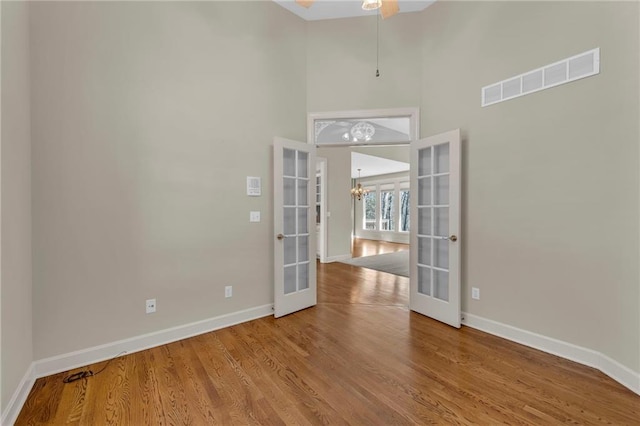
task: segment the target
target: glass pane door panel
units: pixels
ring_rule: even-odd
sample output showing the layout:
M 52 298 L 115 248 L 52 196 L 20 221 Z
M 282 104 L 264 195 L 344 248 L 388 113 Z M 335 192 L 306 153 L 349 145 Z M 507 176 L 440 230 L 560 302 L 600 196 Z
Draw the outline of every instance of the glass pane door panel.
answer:
M 298 189 L 298 197 L 297 201 L 299 206 L 304 206 L 308 205 L 308 193 L 309 181 L 304 179 L 298 179 L 297 183 Z
M 431 205 L 431 178 L 427 177 L 429 178 L 424 178 L 418 179 L 418 205 L 423 206 L 427 205 Z
M 283 240 L 284 250 L 284 264 L 287 265 L 296 264 L 296 237 L 288 237 Z
M 306 144 L 280 138 L 274 138 L 274 209 L 274 214 L 278 221 L 274 223 L 275 233 L 273 244 L 275 249 L 274 260 L 274 316 L 279 317 L 303 308 L 316 304 L 316 291 L 315 234 L 316 226 L 311 221 L 318 223 L 321 219 L 320 208 L 322 200 L 321 185 L 321 177 L 316 169 L 315 148 Z
M 298 262 L 302 262 L 310 260 L 309 259 L 309 237 L 305 236 L 302 236 L 298 237 Z
M 431 268 L 427 267 L 418 266 L 418 292 L 425 295 L 430 296 L 431 294 Z
M 460 134 L 459 129 L 416 141 L 410 147 L 412 173 L 409 182 L 414 205 L 411 210 L 412 227 L 410 233 L 412 249 L 417 251 L 411 256 L 410 309 L 456 327 L 460 327 L 459 242 L 450 240 L 450 236 L 459 232 L 460 150 Z M 407 188 L 401 181 L 398 186 L 400 197 Z M 398 215 L 398 227 L 402 226 L 402 216 Z M 398 209 L 397 215 L 403 211 L 399 202 Z
M 297 288 L 296 277 L 297 279 L 297 269 L 296 265 L 291 265 L 293 266 L 284 267 L 284 293 L 287 294 L 295 292 Z
M 419 150 L 418 167 L 418 176 L 424 176 L 432 174 L 431 171 L 431 161 L 432 163 L 431 147 Z
M 296 235 L 296 207 L 285 207 L 283 210 L 283 229 L 285 235 Z
M 440 207 L 438 208 L 434 208 L 435 214 L 434 221 L 435 235 L 440 236 L 449 236 L 449 207 Z
M 422 265 L 426 265 L 431 266 L 431 238 L 419 237 L 418 240 L 418 263 Z
M 298 172 L 297 176 L 300 177 L 307 178 L 308 176 L 308 169 L 309 171 L 308 162 L 308 154 L 305 152 L 298 151 Z
M 298 290 L 303 290 L 309 288 L 309 263 L 302 263 L 304 264 L 299 264 L 298 269 Z
M 438 176 L 434 178 L 435 184 L 435 196 L 434 205 L 449 205 L 449 178 L 448 174 L 443 176 Z
M 294 178 L 283 178 L 283 201 L 284 205 L 289 206 L 294 206 L 296 203 L 295 193 L 295 189 L 296 179 Z
M 439 145 L 435 146 L 435 173 L 449 173 L 449 143 Z
M 283 175 L 287 176 L 296 177 L 296 151 L 289 149 L 283 149 Z
M 307 206 L 302 208 L 298 208 L 298 233 L 301 234 L 306 234 L 309 232 L 308 227 L 308 210 Z
M 448 272 L 434 270 L 434 297 L 441 300 L 445 301 L 449 301 L 449 281 Z
M 449 240 L 435 239 L 434 242 L 434 266 L 445 269 L 449 269 Z
M 424 207 L 418 209 L 418 235 L 431 235 L 431 219 L 432 221 L 431 215 L 432 207 Z

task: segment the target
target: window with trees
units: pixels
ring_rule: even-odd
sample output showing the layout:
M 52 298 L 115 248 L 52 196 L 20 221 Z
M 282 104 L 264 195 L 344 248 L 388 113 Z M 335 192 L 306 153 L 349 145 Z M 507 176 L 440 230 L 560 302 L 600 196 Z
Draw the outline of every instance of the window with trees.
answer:
M 410 192 L 408 188 L 404 188 L 400 190 L 400 232 L 408 232 L 410 224 Z
M 393 185 L 385 185 L 381 186 L 380 207 L 380 230 L 391 231 L 395 231 L 395 204 L 394 195 L 395 191 Z
M 377 193 L 375 189 L 369 188 L 365 188 L 371 191 L 365 194 L 363 199 L 364 207 L 364 214 L 363 229 L 368 230 L 377 230 L 376 221 L 376 209 Z
M 362 220 L 362 230 L 375 231 L 408 232 L 410 228 L 410 195 L 409 182 L 398 180 L 393 181 L 382 181 L 378 183 L 370 183 L 364 188 L 370 191 L 363 197 Z

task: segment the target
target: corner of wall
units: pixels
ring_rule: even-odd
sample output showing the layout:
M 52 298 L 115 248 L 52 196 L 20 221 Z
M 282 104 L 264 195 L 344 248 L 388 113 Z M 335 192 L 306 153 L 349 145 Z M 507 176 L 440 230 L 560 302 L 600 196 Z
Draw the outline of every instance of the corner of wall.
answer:
M 29 6 L 27 2 L 2 2 L 0 6 L 1 79 L 0 92 L 2 116 L 0 120 L 0 314 L 0 344 L 2 348 L 0 362 L 0 411 L 3 421 L 11 417 L 14 406 L 30 390 L 29 379 L 33 356 L 31 209 L 31 139 Z

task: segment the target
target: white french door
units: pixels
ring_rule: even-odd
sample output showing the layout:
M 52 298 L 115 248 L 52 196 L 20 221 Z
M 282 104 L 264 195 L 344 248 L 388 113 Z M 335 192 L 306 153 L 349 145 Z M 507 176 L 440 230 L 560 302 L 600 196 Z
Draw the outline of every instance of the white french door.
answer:
M 315 305 L 317 300 L 316 283 L 316 241 L 315 224 L 316 176 L 315 145 L 278 138 L 274 138 L 274 314 L 275 318 Z
M 411 144 L 411 178 L 412 198 L 410 215 L 411 219 L 410 290 L 410 309 L 455 327 L 460 327 L 460 212 L 461 208 L 460 167 L 460 134 L 459 129 L 417 141 Z

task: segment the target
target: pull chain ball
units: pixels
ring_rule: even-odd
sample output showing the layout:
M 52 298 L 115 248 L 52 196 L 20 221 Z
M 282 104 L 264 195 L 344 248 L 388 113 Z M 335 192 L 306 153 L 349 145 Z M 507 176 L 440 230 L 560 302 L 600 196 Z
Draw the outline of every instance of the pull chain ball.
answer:
M 380 75 L 378 68 L 376 71 L 376 77 L 379 77 Z

